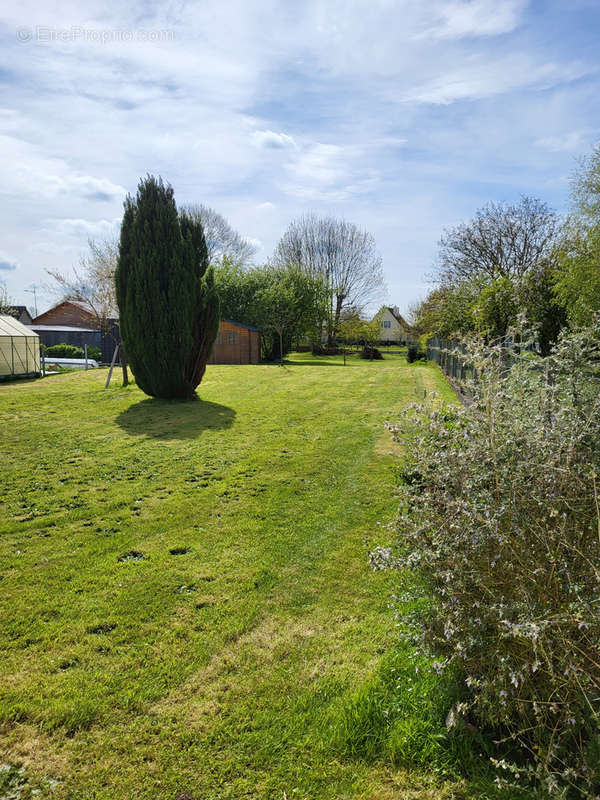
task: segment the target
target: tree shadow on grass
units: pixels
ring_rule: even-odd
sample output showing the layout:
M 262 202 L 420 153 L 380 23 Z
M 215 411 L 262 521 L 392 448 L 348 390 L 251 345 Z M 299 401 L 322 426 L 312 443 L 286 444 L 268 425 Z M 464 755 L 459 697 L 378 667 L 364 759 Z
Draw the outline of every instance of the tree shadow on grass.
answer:
M 131 435 L 142 436 L 164 440 L 198 438 L 204 430 L 230 428 L 237 412 L 229 407 L 197 398 L 189 401 L 167 400 L 148 398 L 132 405 L 116 417 L 116 423 Z

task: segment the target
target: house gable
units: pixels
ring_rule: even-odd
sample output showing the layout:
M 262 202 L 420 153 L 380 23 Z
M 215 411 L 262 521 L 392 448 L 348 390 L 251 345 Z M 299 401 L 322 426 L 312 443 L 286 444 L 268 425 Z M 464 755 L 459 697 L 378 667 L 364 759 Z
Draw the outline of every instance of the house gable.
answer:
M 379 320 L 380 328 L 380 337 L 382 341 L 388 341 L 403 342 L 409 337 L 410 331 L 410 327 L 400 314 L 397 307 L 393 307 L 383 306 L 375 317 Z
M 87 328 L 94 327 L 96 317 L 92 311 L 82 303 L 74 301 L 67 300 L 59 303 L 42 314 L 37 316 L 33 321 L 34 325 L 56 326 L 57 325 Z

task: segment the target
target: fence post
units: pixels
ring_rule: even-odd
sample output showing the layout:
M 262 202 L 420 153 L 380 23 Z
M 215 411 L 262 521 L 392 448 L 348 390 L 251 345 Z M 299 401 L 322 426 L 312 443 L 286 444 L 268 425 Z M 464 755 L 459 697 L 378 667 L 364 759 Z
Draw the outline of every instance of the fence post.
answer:
M 116 360 L 119 349 L 120 344 L 117 344 L 115 348 L 106 381 L 105 389 L 108 389 L 110 382 L 113 370 Z

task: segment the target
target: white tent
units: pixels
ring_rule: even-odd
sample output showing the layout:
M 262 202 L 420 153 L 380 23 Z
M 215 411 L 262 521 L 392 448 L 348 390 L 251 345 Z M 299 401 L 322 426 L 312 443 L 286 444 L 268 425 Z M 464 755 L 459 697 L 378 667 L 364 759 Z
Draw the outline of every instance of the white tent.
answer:
M 41 374 L 39 337 L 35 332 L 10 316 L 0 315 L 0 379 L 15 376 L 32 376 Z

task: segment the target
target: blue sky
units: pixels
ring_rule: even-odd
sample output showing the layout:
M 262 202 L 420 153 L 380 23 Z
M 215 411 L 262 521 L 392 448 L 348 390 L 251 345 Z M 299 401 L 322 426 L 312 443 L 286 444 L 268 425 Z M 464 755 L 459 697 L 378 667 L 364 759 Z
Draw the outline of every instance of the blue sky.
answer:
M 69 270 L 85 251 L 88 237 L 102 238 L 118 232 L 124 197 L 148 171 L 173 184 L 177 203 L 200 202 L 214 207 L 259 247 L 258 261 L 268 258 L 290 220 L 306 211 L 342 216 L 373 233 L 382 257 L 387 281 L 386 300 L 403 308 L 425 293 L 442 229 L 469 218 L 486 200 L 511 201 L 524 194 L 540 197 L 561 212 L 568 208 L 569 176 L 577 162 L 600 138 L 600 2 L 596 0 L 542 1 L 508 0 L 305 0 L 301 3 L 270 0 L 203 0 L 192 2 L 25 2 L 1 12 L 2 96 L 0 103 L 1 171 L 0 274 L 15 302 L 32 305 L 26 288 L 47 283 L 45 268 Z M 53 300 L 41 291 L 39 311 Z

